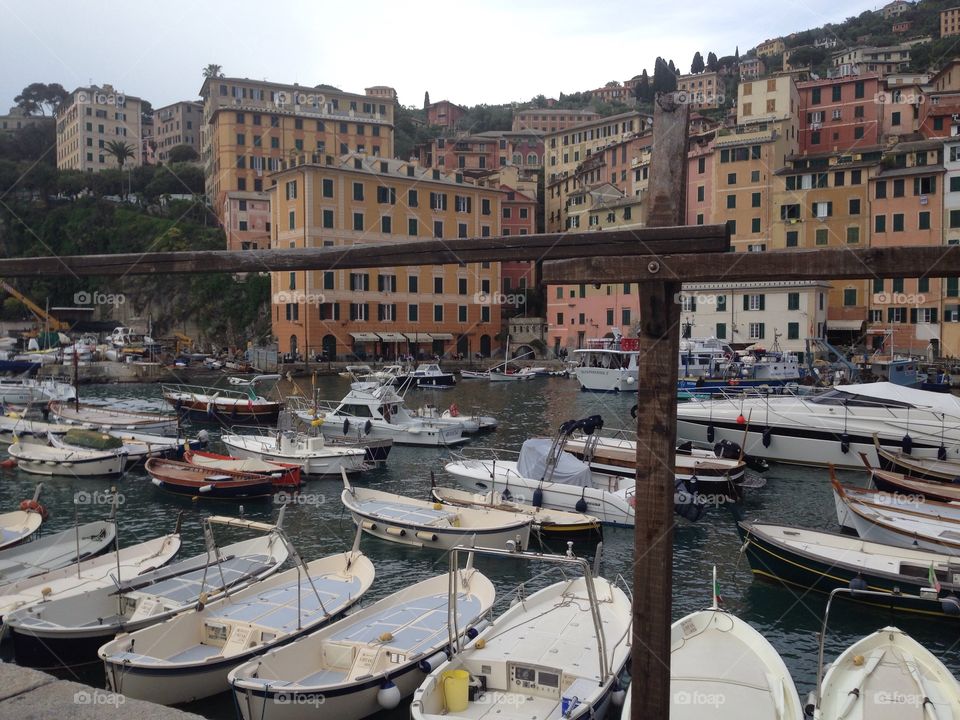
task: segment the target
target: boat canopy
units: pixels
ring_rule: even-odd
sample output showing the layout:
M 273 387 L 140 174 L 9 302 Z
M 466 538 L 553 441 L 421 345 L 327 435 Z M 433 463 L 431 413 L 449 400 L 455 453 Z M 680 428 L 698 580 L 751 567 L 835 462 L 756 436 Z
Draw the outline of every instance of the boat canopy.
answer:
M 545 478 L 549 458 L 555 442 L 548 438 L 535 438 L 526 440 L 523 444 L 520 453 L 517 466 L 517 471 L 522 477 L 540 480 Z M 591 470 L 588 464 L 579 460 L 571 454 L 566 452 L 560 452 L 558 460 L 549 481 L 567 485 L 586 487 L 591 485 Z
M 960 418 L 960 398 L 953 395 L 911 388 L 888 382 L 873 382 L 875 383 L 854 384 L 839 386 L 818 396 L 811 398 L 811 402 L 823 404 L 843 404 L 844 402 L 883 406 L 892 406 L 926 408 L 938 413 L 942 413 Z

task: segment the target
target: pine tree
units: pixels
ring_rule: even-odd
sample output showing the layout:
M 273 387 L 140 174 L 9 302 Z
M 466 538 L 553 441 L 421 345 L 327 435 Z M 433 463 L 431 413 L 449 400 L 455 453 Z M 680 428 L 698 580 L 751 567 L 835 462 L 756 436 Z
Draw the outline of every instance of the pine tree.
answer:
M 705 64 L 701 54 L 698 50 L 694 56 L 691 65 L 691 74 L 698 74 L 704 72 Z
M 430 92 L 426 91 L 424 97 L 424 110 L 428 109 L 431 103 L 430 102 L 430 98 L 429 93 Z
M 650 101 L 652 97 L 652 92 L 649 75 L 645 68 L 635 86 L 635 94 L 638 100 L 645 101 Z
M 718 60 L 716 55 L 712 51 L 708 53 L 707 62 L 707 69 L 712 72 L 716 72 L 718 69 Z

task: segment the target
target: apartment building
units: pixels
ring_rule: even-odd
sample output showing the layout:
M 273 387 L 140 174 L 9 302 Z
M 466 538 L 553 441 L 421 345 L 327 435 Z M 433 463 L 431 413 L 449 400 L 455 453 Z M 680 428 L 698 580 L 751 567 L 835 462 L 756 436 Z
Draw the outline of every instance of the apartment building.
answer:
M 501 184 L 498 188 L 502 191 L 500 233 L 504 236 L 523 236 L 536 234 L 539 209 L 535 189 L 525 192 L 506 184 Z M 537 287 L 536 263 L 532 261 L 509 261 L 500 263 L 502 297 L 498 298 L 504 323 L 512 316 L 526 313 L 526 289 Z
M 900 22 L 896 22 L 892 24 L 891 29 L 892 32 L 898 34 L 903 34 L 908 32 L 911 30 L 913 23 L 912 21 L 902 21 Z
M 940 21 L 940 37 L 942 38 L 954 36 L 960 34 L 960 7 L 953 7 L 941 11 L 939 15 Z
M 688 151 L 688 163 L 686 197 L 686 225 L 702 225 L 712 222 L 714 193 L 713 189 L 715 152 L 712 137 L 698 142 L 692 142 Z
M 542 135 L 532 131 L 487 131 L 471 135 L 465 134 L 453 137 L 439 137 L 414 148 L 414 155 L 422 165 L 452 171 L 485 171 L 508 166 L 516 166 L 526 173 L 540 170 L 543 165 L 544 144 Z
M 740 81 L 756 80 L 765 74 L 765 64 L 761 58 L 756 57 L 741 59 L 739 66 Z
M 477 263 L 456 265 L 272 273 L 272 322 L 281 352 L 359 358 L 483 353 L 487 357 L 500 345 L 501 313 L 495 292 L 501 285 L 499 263 Z M 503 191 L 467 183 L 461 174 L 449 174 L 400 161 L 351 153 L 340 158 L 296 159 L 270 176 L 273 248 L 332 247 L 372 243 L 404 243 L 418 239 L 493 236 L 500 234 Z
M 785 49 L 785 44 L 783 38 L 776 38 L 767 40 L 759 44 L 755 49 L 755 55 L 760 58 L 772 56 L 781 55 Z
M 373 86 L 371 87 L 365 88 L 365 95 L 371 97 L 396 103 L 398 100 L 396 91 L 393 87 L 387 86 Z
M 724 103 L 723 86 L 718 73 L 705 71 L 697 74 L 681 75 L 677 77 L 677 89 L 683 102 L 690 104 L 692 110 L 716 109 Z
M 200 156 L 202 150 L 201 141 L 201 132 L 203 121 L 203 103 L 196 101 L 181 101 L 154 110 L 154 140 L 156 151 L 156 160 L 161 163 L 167 163 L 171 147 L 182 145 L 190 146 Z
M 597 120 L 600 116 L 591 109 L 576 110 L 572 109 L 542 108 L 532 108 L 534 109 L 514 110 L 512 125 L 512 132 L 532 131 L 542 134 L 551 133 L 564 130 L 570 127 Z
M 896 46 L 873 47 L 858 47 L 845 49 L 835 53 L 831 56 L 832 67 L 831 72 L 832 76 L 842 77 L 875 73 L 882 77 L 894 73 L 899 73 L 909 70 L 912 49 L 915 45 L 929 42 L 929 37 L 905 42 Z
M 947 245 L 960 245 L 960 135 L 955 135 L 943 140 L 943 159 L 944 171 L 942 195 L 943 199 L 943 218 L 942 222 L 943 234 L 941 242 Z M 943 356 L 960 357 L 960 278 L 946 278 L 941 281 L 942 291 L 942 299 L 940 351 Z
M 115 169 L 118 165 L 117 161 L 106 149 L 110 141 L 120 141 L 130 146 L 133 156 L 124 162 L 124 168 L 140 166 L 143 160 L 142 148 L 143 138 L 141 119 L 142 99 L 118 91 L 110 84 L 77 88 L 56 109 L 57 167 L 62 170 L 75 170 L 83 172 L 96 172 L 106 169 Z
M 43 126 L 52 126 L 55 122 L 55 118 L 43 115 L 28 115 L 22 108 L 16 107 L 12 107 L 6 115 L 0 115 L 0 133 L 14 133 L 20 130 L 28 127 Z
M 616 329 L 625 336 L 635 336 L 639 317 L 639 298 L 636 284 L 605 284 L 553 285 L 547 287 L 547 343 L 555 357 L 586 345 L 586 340 L 608 336 Z
M 395 104 L 385 99 L 343 92 L 326 86 L 309 87 L 238 78 L 206 78 L 199 92 L 204 102 L 201 154 L 206 175 L 207 193 L 214 207 L 222 211 L 229 192 L 262 192 L 269 189 L 266 176 L 280 169 L 282 161 L 305 154 L 340 156 L 349 153 L 393 157 Z
M 613 104 L 618 103 L 622 104 L 629 101 L 633 102 L 634 97 L 631 89 L 622 85 L 618 81 L 613 84 L 587 91 L 593 101 Z
M 443 100 L 436 103 L 432 103 L 426 107 L 426 112 L 427 124 L 434 127 L 455 128 L 460 120 L 466 113 L 466 109 L 447 100 Z
M 882 139 L 883 90 L 878 74 L 811 80 L 797 83 L 800 100 L 800 152 L 819 153 L 877 145 Z
M 914 7 L 913 3 L 908 2 L 905 0 L 894 0 L 881 8 L 881 13 L 884 19 L 890 19 L 898 17 L 907 12 Z
M 271 228 L 271 210 L 269 193 L 252 191 L 234 191 L 227 194 L 223 211 L 223 225 L 227 239 L 227 250 L 249 250 L 266 249 L 270 248 Z

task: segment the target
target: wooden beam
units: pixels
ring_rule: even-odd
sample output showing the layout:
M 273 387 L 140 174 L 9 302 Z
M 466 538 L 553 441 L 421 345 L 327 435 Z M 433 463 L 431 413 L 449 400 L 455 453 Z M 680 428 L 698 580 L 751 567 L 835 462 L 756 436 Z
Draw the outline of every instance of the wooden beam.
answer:
M 681 288 L 679 280 L 661 274 L 639 285 L 640 341 L 638 380 L 637 453 L 636 462 L 633 600 L 632 693 L 632 718 L 669 718 L 671 705 L 670 670 L 673 538 L 675 481 L 676 393 L 678 367 L 680 307 L 674 298 Z M 653 226 L 674 226 L 684 222 L 687 151 L 688 104 L 674 102 L 673 95 L 661 95 L 655 103 L 653 149 L 650 171 L 648 223 Z
M 623 283 L 659 279 L 670 280 L 682 278 L 682 282 L 729 282 L 775 280 L 812 280 L 933 277 L 960 277 L 960 246 L 953 245 L 856 248 L 823 248 L 804 250 L 788 250 L 754 253 L 653 254 L 619 258 L 590 257 L 574 260 L 554 260 L 543 263 L 543 279 L 544 283 Z
M 724 225 L 690 227 L 650 227 L 631 230 L 472 238 L 440 239 L 340 247 L 297 248 L 241 251 L 194 251 L 0 259 L 0 277 L 39 277 L 61 275 L 86 276 L 118 276 L 150 274 L 319 270 L 512 261 L 535 261 L 589 256 L 616 257 L 640 253 L 668 253 L 691 248 L 699 252 L 723 252 L 730 248 L 729 233 Z

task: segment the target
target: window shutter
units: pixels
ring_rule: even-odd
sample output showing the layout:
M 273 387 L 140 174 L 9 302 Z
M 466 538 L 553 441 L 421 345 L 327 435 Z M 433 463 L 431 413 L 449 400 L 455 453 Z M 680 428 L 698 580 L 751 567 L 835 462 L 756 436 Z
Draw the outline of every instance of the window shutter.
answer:
M 760 322 L 759 327 L 759 337 L 760 339 L 764 339 L 765 335 L 765 324 Z M 762 298 L 764 296 L 761 296 L 761 300 Z
M 745 294 L 743 297 L 743 310 L 745 311 L 749 310 L 749 295 Z
M 378 275 L 378 291 L 383 293 L 384 289 L 384 276 L 382 275 Z
M 910 308 L 910 324 L 916 324 L 917 322 L 918 311 L 917 308 Z
M 349 276 L 349 288 L 351 291 L 355 290 L 355 276 L 352 272 Z M 352 317 L 351 315 L 351 319 L 353 319 Z
M 759 308 L 762 312 L 765 308 L 765 295 L 761 294 L 760 296 L 759 294 Z

